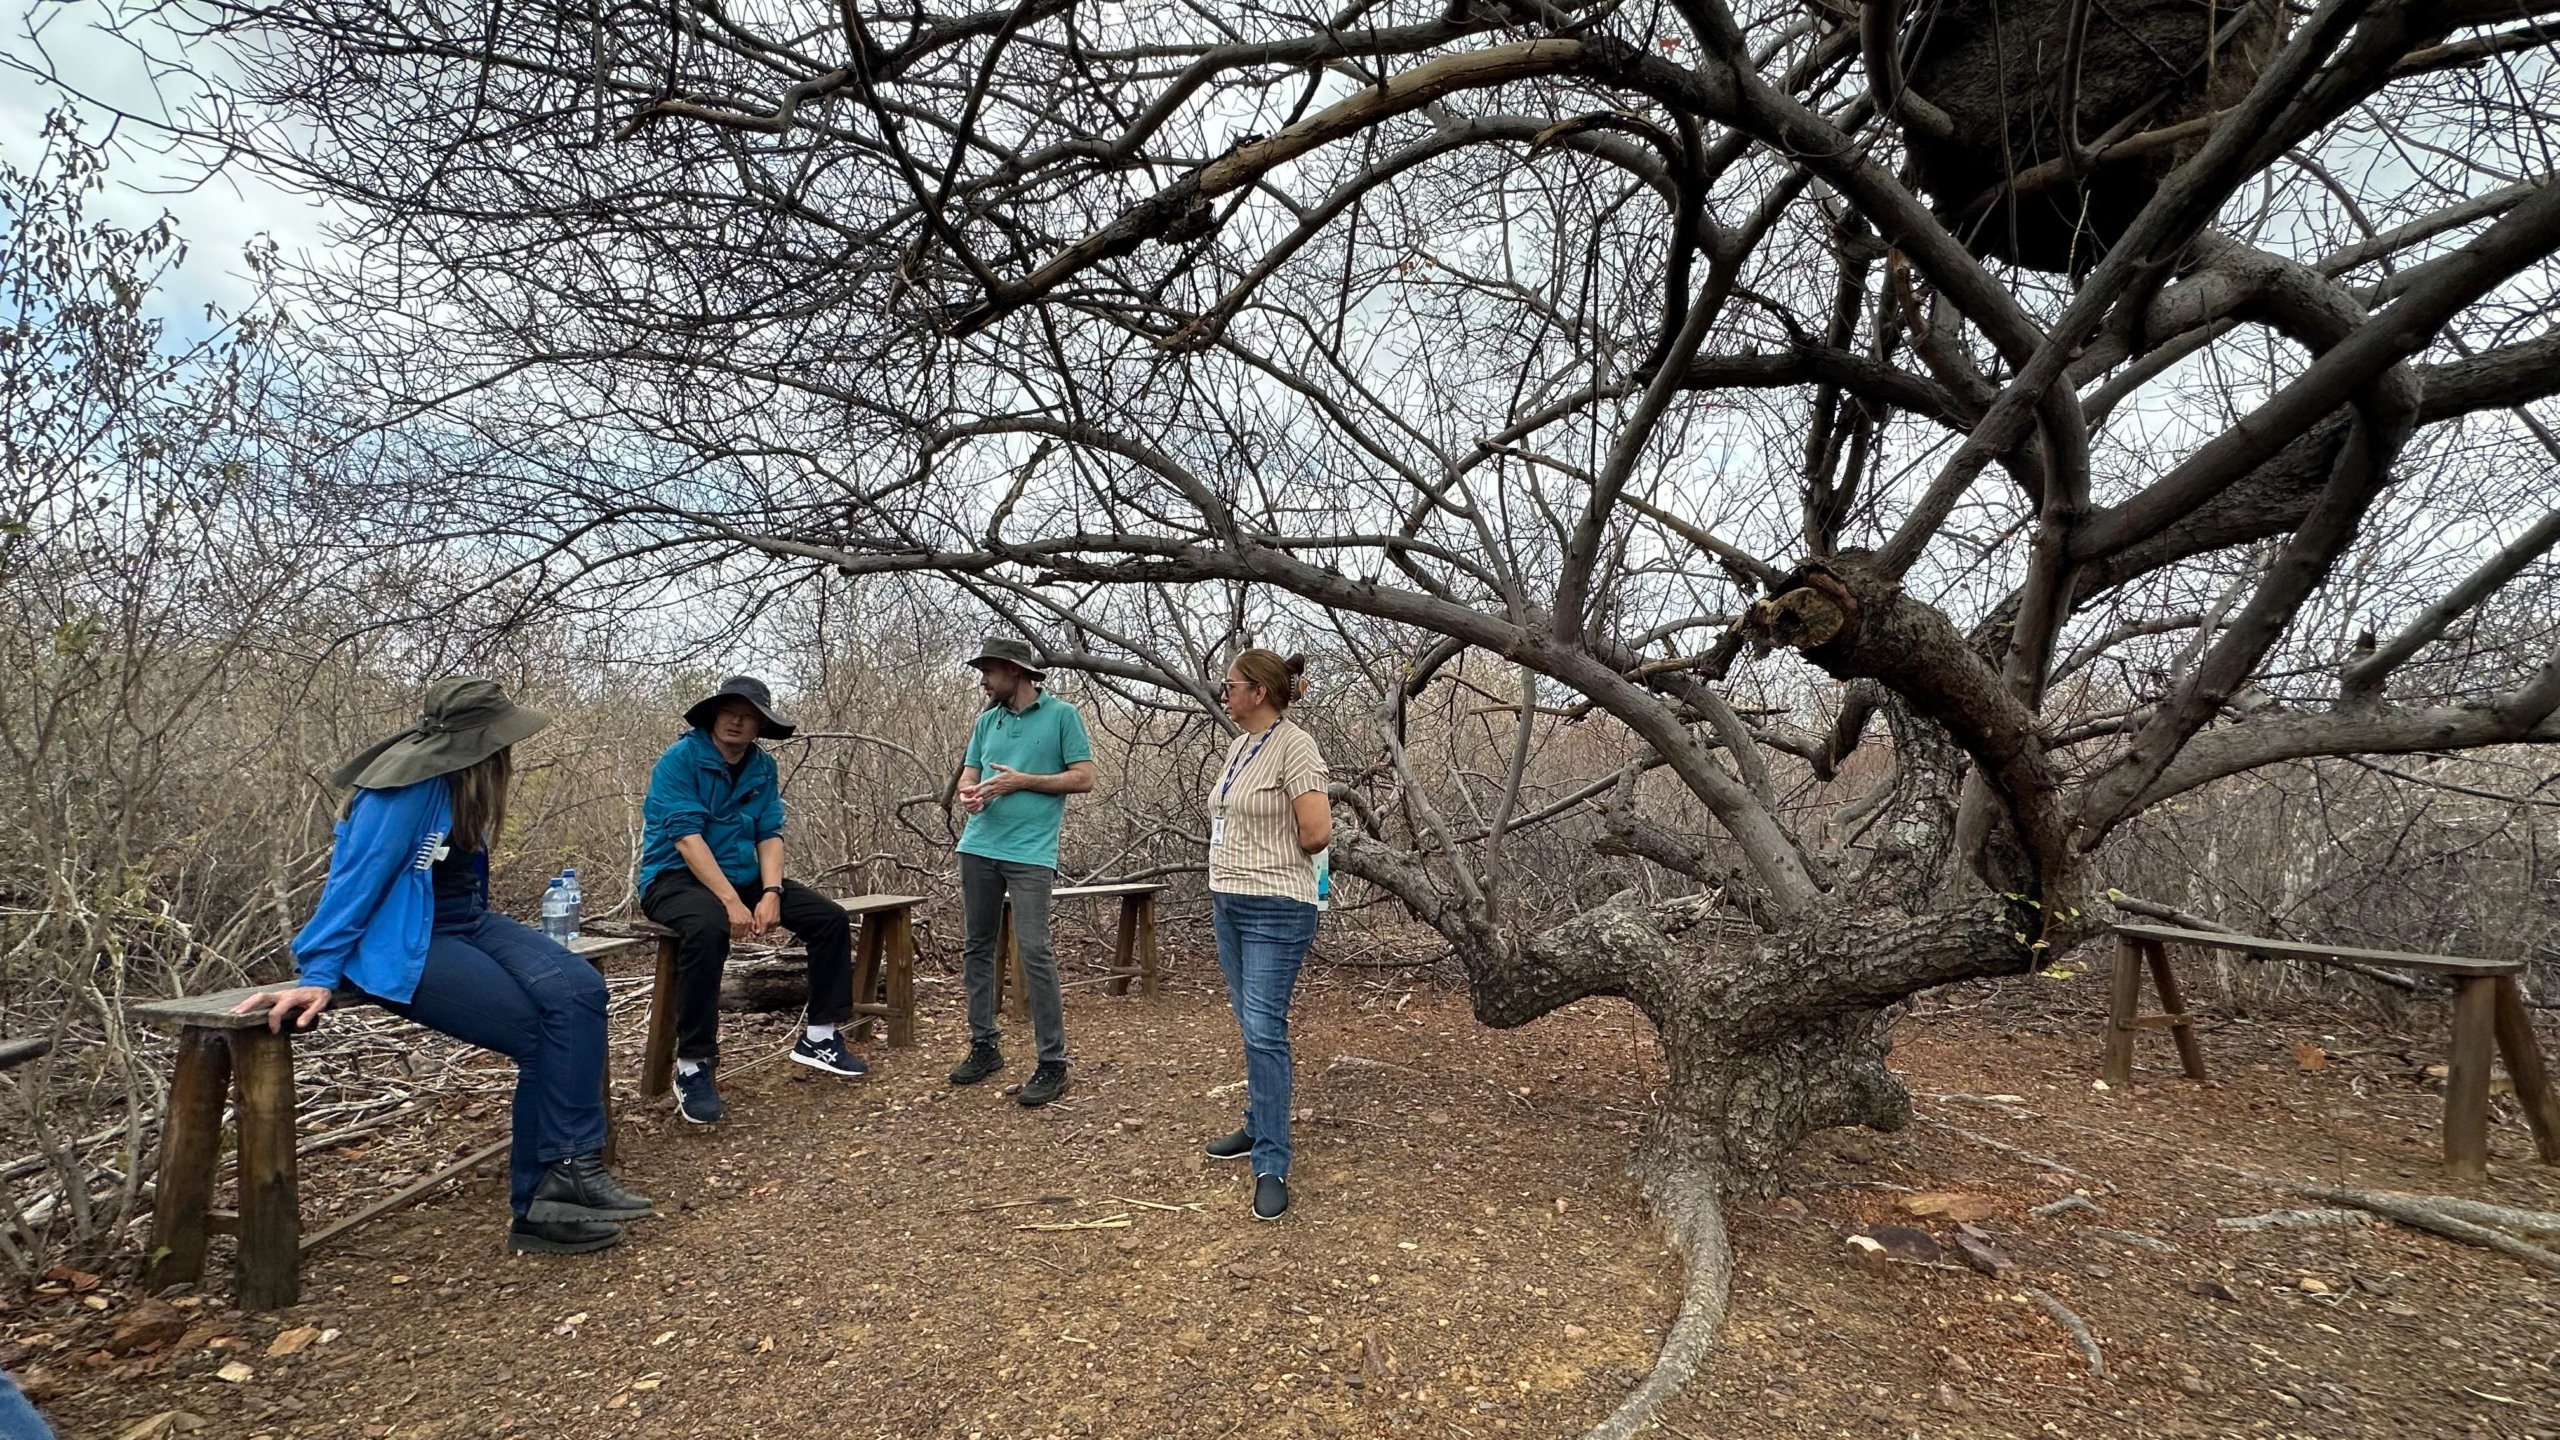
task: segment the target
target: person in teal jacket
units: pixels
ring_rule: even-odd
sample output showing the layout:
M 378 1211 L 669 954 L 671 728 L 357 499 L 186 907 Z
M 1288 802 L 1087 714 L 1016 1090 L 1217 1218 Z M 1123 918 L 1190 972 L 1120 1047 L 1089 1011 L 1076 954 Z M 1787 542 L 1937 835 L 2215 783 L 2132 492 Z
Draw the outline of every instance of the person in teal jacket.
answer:
M 606 987 L 595 967 L 525 925 L 487 908 L 488 848 L 503 831 L 513 746 L 548 725 L 547 715 L 513 703 L 487 679 L 450 679 L 428 686 L 419 722 L 356 755 L 331 778 L 333 786 L 352 787 L 316 912 L 291 943 L 299 976 L 295 986 L 252 994 L 238 1011 L 266 1011 L 271 1029 L 310 1028 L 342 989 L 448 1035 L 516 1060 L 509 1250 L 536 1253 L 586 1253 L 622 1241 L 624 1223 L 650 1214 L 651 1201 L 620 1186 L 603 1166 Z
M 793 1062 L 839 1077 L 859 1078 L 868 1067 L 846 1049 L 838 1028 L 852 1016 L 851 923 L 842 906 L 784 874 L 784 812 L 777 764 L 758 741 L 788 738 L 796 728 L 776 711 L 769 689 L 753 677 L 733 676 L 683 714 L 688 727 L 655 764 L 644 804 L 644 830 L 638 884 L 644 914 L 677 932 L 674 1004 L 676 1102 L 679 1115 L 694 1123 L 713 1123 L 726 1113 L 713 1078 L 718 1056 L 719 987 L 732 940 L 788 928 L 807 955 L 809 1000 L 802 1034 L 789 1055 Z

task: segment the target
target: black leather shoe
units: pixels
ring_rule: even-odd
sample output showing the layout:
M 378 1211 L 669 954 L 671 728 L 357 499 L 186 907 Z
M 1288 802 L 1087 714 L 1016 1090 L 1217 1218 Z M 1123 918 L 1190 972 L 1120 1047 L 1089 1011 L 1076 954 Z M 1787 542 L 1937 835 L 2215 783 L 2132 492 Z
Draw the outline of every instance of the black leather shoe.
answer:
M 556 1161 L 540 1182 L 528 1205 L 526 1218 L 536 1224 L 619 1222 L 646 1217 L 652 1213 L 652 1201 L 622 1187 L 604 1167 L 599 1156 L 593 1154 Z
M 1018 1104 L 1027 1108 L 1034 1108 L 1048 1104 L 1063 1095 L 1068 1089 L 1068 1072 L 1064 1062 L 1042 1062 L 1037 1066 L 1033 1075 L 1023 1086 L 1017 1097 Z
M 974 1084 L 994 1074 L 1002 1068 L 1003 1062 L 997 1046 L 991 1043 L 973 1042 L 967 1056 L 950 1071 L 947 1078 L 952 1085 L 959 1086 Z
M 510 1253 L 554 1254 L 579 1254 L 596 1252 L 620 1244 L 625 1237 L 624 1227 L 616 1223 L 593 1221 L 539 1222 L 520 1216 L 514 1219 L 508 1235 L 507 1248 Z
M 1272 1221 L 1281 1218 L 1288 1209 L 1289 1201 L 1287 1185 L 1283 1177 L 1267 1174 L 1256 1176 L 1252 1213 L 1258 1221 Z
M 1248 1158 L 1254 1145 L 1249 1131 L 1240 1129 L 1232 1133 L 1209 1140 L 1204 1146 L 1204 1151 L 1209 1158 L 1220 1160 L 1235 1160 Z

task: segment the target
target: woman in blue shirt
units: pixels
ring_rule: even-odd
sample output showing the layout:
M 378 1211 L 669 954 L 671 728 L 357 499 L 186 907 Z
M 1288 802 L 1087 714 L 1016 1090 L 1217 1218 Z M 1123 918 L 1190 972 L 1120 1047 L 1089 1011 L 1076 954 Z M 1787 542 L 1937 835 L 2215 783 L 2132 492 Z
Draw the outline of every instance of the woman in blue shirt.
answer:
M 583 1253 L 607 1248 L 623 1239 L 623 1223 L 650 1214 L 650 1201 L 621 1187 L 603 1167 L 606 989 L 596 968 L 530 928 L 487 907 L 488 847 L 503 830 L 513 745 L 548 725 L 549 716 L 511 702 L 491 680 L 451 678 L 428 687 L 419 723 L 359 753 L 332 777 L 332 785 L 353 787 L 316 913 L 293 942 L 299 984 L 249 997 L 240 1012 L 268 1011 L 270 1028 L 310 1028 L 340 988 L 356 992 L 413 1021 L 516 1060 L 509 1250 L 536 1253 Z

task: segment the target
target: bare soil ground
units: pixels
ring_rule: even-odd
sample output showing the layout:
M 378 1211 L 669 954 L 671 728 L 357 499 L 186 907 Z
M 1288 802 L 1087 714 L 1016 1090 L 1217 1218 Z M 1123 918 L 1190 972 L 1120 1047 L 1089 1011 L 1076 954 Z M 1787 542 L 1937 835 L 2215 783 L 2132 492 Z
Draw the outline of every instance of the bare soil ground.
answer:
M 1250 1220 L 1244 1174 L 1198 1156 L 1198 1140 L 1234 1126 L 1242 1072 L 1232 1021 L 1195 964 L 1154 1001 L 1076 991 L 1068 1007 L 1076 1083 L 1067 1103 L 1024 1112 L 999 1087 L 1028 1073 L 1028 1037 L 1013 1027 L 1002 1081 L 954 1091 L 941 1076 L 961 1045 L 957 983 L 927 976 L 919 1047 L 867 1046 L 874 1075 L 848 1084 L 776 1060 L 791 1031 L 774 1017 L 729 1019 L 728 1122 L 691 1128 L 661 1108 L 625 1108 L 625 1176 L 662 1208 L 617 1252 L 565 1261 L 502 1255 L 502 1185 L 488 1174 L 314 1256 L 295 1310 L 247 1317 L 226 1307 L 227 1280 L 178 1299 L 185 1335 L 123 1356 L 102 1347 L 142 1302 L 122 1276 L 69 1278 L 0 1318 L 0 1357 L 75 1440 L 184 1411 L 204 1437 L 1109 1437 L 1569 1435 L 1606 1413 L 1650 1364 L 1682 1278 L 1621 1169 L 1657 1068 L 1649 1031 L 1624 1007 L 1591 1003 L 1516 1033 L 1485 1031 L 1453 995 L 1327 971 L 1301 995 L 1296 1209 L 1276 1226 Z M 2224 1025 L 2205 1038 L 2217 1085 L 2177 1081 L 2165 1037 L 2144 1035 L 2145 1080 L 2129 1093 L 2093 1090 L 2100 981 L 2017 980 L 1935 998 L 1907 1021 L 1897 1055 L 1923 1118 L 1902 1134 L 1821 1136 L 1791 1166 L 1783 1196 L 1733 1207 L 1740 1270 L 1724 1340 L 1657 1432 L 1670 1436 L 2560 1436 L 2560 1290 L 2511 1259 L 2390 1227 L 2232 1233 L 2213 1220 L 2302 1204 L 2219 1166 L 2560 1209 L 2560 1172 L 2541 1171 L 2511 1110 L 2493 1126 L 2494 1178 L 2465 1192 L 2435 1164 L 2442 1032 L 2423 1011 L 2401 1039 L 2361 1031 L 2339 1014 Z M 1952 1263 L 1859 1263 L 1843 1236 L 1880 1221 L 1954 1238 L 1952 1221 L 1904 1212 L 1911 1193 L 1956 1192 L 1988 1206 L 1977 1227 L 2021 1269 L 1997 1280 Z M 306 1160 L 305 1201 L 316 1213 L 383 1156 L 335 1153 Z M 2100 1378 L 2028 1287 L 2082 1316 L 2104 1351 Z M 428 1131 L 441 1157 L 485 1142 L 503 1110 Z M 2099 1208 L 2029 1214 L 2079 1191 Z

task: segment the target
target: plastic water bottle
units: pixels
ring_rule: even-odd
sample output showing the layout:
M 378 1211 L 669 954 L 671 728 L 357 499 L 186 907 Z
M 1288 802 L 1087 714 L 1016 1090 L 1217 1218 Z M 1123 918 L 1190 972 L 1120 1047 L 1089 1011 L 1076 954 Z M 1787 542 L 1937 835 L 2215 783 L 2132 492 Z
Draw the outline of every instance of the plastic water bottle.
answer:
M 576 939 L 581 932 L 583 904 L 582 892 L 576 869 L 572 866 L 563 870 L 562 877 L 568 900 L 568 939 Z
M 1317 852 L 1313 858 L 1317 906 L 1320 912 L 1329 909 L 1332 870 L 1329 850 Z
M 545 937 L 556 943 L 564 945 L 574 938 L 573 919 L 570 900 L 564 879 L 555 877 L 550 883 L 543 900 L 541 910 L 541 931 Z

